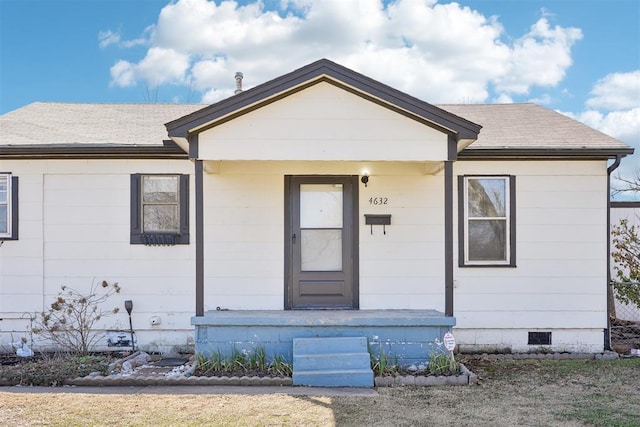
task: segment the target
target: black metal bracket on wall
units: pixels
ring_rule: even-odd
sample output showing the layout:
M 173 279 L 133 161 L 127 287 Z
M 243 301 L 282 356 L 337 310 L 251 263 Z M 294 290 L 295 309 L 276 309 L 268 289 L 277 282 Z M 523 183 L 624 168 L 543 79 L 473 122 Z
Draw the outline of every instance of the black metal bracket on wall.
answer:
M 371 226 L 371 234 L 373 234 L 373 225 L 383 225 L 383 234 L 386 234 L 386 226 L 391 224 L 391 214 L 365 214 L 365 224 Z

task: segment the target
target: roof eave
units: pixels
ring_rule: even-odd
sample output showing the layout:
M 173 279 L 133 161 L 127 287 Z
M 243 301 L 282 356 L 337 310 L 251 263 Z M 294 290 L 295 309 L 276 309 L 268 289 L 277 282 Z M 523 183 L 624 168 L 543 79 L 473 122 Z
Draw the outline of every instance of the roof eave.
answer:
M 34 145 L 16 145 L 0 146 L 0 159 L 18 159 L 22 160 L 33 159 L 121 159 L 125 158 L 132 159 L 188 159 L 188 154 L 172 141 L 164 141 L 163 145 L 150 146 L 114 145 L 65 144 L 55 145 L 40 144 Z
M 564 160 L 573 159 L 596 160 L 608 159 L 630 155 L 634 153 L 634 148 L 568 148 L 554 149 L 546 148 L 542 149 L 538 148 L 484 148 L 480 149 L 468 149 L 461 151 L 458 155 L 459 160 L 491 160 L 520 159 L 560 159 Z

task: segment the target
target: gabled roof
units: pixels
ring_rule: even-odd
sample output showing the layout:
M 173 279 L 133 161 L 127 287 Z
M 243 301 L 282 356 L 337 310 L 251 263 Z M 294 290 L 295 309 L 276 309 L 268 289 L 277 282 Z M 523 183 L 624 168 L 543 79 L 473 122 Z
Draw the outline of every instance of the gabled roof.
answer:
M 477 140 L 459 154 L 460 158 L 490 157 L 503 158 L 524 156 L 565 157 L 579 156 L 602 157 L 632 154 L 634 150 L 624 143 L 565 115 L 532 103 L 521 104 L 476 104 L 440 105 L 441 108 L 481 124 L 483 128 Z
M 169 136 L 173 138 L 187 138 L 190 133 L 195 133 L 276 101 L 293 93 L 320 82 L 325 82 L 335 85 L 362 97 L 398 112 L 456 137 L 456 140 L 475 140 L 482 126 L 397 90 L 368 77 L 326 59 L 322 59 L 279 77 L 166 124 Z
M 290 73 L 209 106 L 201 104 L 90 104 L 68 103 L 34 103 L 0 116 L 0 158 L 128 158 L 188 158 L 186 151 L 167 139 L 186 139 L 190 132 L 205 129 L 212 124 L 220 123 L 308 87 L 321 81 L 325 81 L 429 125 L 435 126 L 459 139 L 477 140 L 459 153 L 459 159 L 560 158 L 608 158 L 633 154 L 633 149 L 622 142 L 555 111 L 533 104 L 470 104 L 437 106 L 429 104 L 325 59 L 322 59 Z

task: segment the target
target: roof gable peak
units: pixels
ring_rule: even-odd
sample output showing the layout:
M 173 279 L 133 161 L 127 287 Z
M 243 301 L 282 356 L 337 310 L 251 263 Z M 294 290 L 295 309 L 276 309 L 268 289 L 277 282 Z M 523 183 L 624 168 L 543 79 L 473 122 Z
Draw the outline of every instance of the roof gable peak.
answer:
M 320 82 L 325 81 L 364 98 L 411 117 L 429 126 L 434 127 L 459 139 L 475 140 L 480 130 L 481 126 L 453 114 L 327 59 L 323 58 L 276 78 L 213 104 L 195 112 L 166 124 L 167 130 L 171 138 L 187 138 L 190 134 L 197 133 L 250 111 L 262 107 Z

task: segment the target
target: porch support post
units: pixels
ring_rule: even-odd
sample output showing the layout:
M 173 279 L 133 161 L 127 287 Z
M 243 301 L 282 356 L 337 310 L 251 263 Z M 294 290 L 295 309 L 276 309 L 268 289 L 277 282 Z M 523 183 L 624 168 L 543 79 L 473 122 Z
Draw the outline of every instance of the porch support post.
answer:
M 449 317 L 453 317 L 453 301 L 454 297 L 453 278 L 453 161 L 446 161 L 444 169 L 444 213 L 445 243 L 444 247 L 445 253 L 445 316 Z
M 196 255 L 195 266 L 195 316 L 204 316 L 204 227 L 203 178 L 204 168 L 203 161 L 198 159 L 198 137 L 197 134 L 190 138 L 190 157 L 194 157 L 195 169 L 195 248 Z
M 457 137 L 454 135 L 448 135 L 447 148 L 447 156 L 448 160 L 444 162 L 444 217 L 445 239 L 445 316 L 449 317 L 453 317 L 454 313 L 454 300 L 453 249 L 453 193 L 454 189 L 453 184 L 453 164 L 457 157 Z

